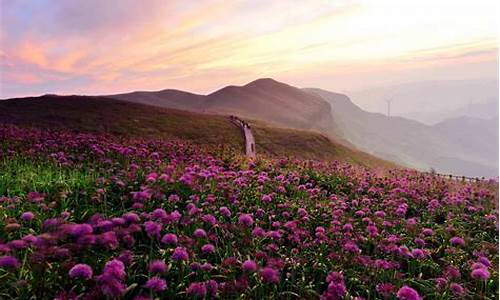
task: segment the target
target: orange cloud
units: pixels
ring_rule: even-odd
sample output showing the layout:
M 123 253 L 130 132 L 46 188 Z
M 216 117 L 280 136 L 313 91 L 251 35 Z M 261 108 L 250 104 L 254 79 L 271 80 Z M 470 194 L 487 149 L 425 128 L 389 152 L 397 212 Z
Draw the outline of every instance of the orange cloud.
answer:
M 25 40 L 19 47 L 16 52 L 16 55 L 22 62 L 35 65 L 41 67 L 48 67 L 48 61 L 46 56 L 43 50 L 40 46 L 29 40 Z

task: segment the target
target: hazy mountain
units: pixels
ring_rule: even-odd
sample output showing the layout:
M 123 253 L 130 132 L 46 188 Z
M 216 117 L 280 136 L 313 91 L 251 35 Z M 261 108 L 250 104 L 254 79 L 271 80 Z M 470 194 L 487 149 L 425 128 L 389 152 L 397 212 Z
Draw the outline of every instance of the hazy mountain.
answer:
M 243 86 L 227 86 L 211 94 L 204 96 L 176 90 L 166 90 L 155 92 L 137 92 L 107 96 L 112 98 L 134 102 L 198 112 L 204 112 L 224 114 L 234 114 L 243 117 L 265 121 L 270 124 L 298 129 L 314 130 L 330 134 L 334 132 L 333 123 L 330 105 L 319 96 L 305 92 L 300 89 L 271 79 L 266 78 L 256 80 Z
M 382 114 L 366 112 L 357 106 L 345 95 L 317 89 L 305 89 L 310 92 L 321 96 L 332 105 L 332 112 L 335 123 L 342 137 L 362 150 L 386 159 L 405 165 L 427 170 L 434 167 L 438 172 L 451 173 L 472 176 L 486 176 L 493 177 L 498 175 L 498 127 L 493 125 L 494 121 L 469 120 L 462 122 L 456 120 L 447 122 L 434 126 L 430 126 L 411 120 L 399 117 L 388 117 Z
M 496 162 L 497 165 L 499 152 L 498 146 L 499 142 L 499 134 L 498 127 L 499 121 L 498 116 L 487 120 L 483 119 L 462 116 L 460 117 L 449 119 L 432 126 L 441 136 L 459 146 L 465 152 L 474 154 L 489 161 Z
M 366 111 L 387 114 L 387 100 L 391 100 L 390 112 L 392 116 L 401 116 L 419 121 L 431 125 L 448 119 L 462 116 L 481 117 L 488 118 L 495 117 L 498 112 L 498 80 L 451 80 L 449 81 L 423 81 L 368 89 L 360 91 L 352 91 L 348 94 L 354 102 Z

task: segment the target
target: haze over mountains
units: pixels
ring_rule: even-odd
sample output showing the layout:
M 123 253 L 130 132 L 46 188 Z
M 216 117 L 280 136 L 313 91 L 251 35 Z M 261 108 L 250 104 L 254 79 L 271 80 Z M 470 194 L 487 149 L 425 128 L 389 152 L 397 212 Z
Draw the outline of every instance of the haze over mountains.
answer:
M 453 118 L 462 117 L 470 117 L 488 119 L 498 117 L 498 80 L 494 79 L 474 80 L 450 80 L 420 81 L 395 85 L 390 85 L 358 91 L 352 91 L 348 93 L 355 104 L 368 111 L 387 114 L 387 100 L 391 100 L 391 115 L 409 118 L 431 125 Z
M 143 91 L 105 96 L 107 98 L 199 113 L 212 114 L 235 115 L 252 120 L 261 121 L 271 126 L 319 132 L 348 148 L 354 148 L 400 165 L 427 171 L 432 168 L 441 173 L 449 173 L 457 175 L 495 177 L 498 173 L 498 117 L 486 119 L 467 117 L 454 118 L 440 122 L 432 126 L 402 117 L 389 117 L 383 114 L 368 112 L 355 105 L 347 95 L 311 88 L 302 89 L 267 78 L 259 79 L 242 86 L 228 86 L 207 95 L 200 95 L 178 90 L 169 89 L 152 92 Z M 261 126 L 261 133 L 265 131 L 266 126 Z M 268 139 L 270 135 L 261 135 L 262 138 Z M 259 146 L 259 134 L 256 134 L 257 143 Z M 301 150 L 295 149 L 297 153 Z
M 498 173 L 498 128 L 495 124 L 495 119 L 466 121 L 452 120 L 431 126 L 412 120 L 400 117 L 388 117 L 382 114 L 367 112 L 353 103 L 348 96 L 319 89 L 301 89 L 270 79 L 259 79 L 243 86 L 228 86 L 206 96 L 174 90 L 166 90 L 155 92 L 138 92 L 109 96 L 118 99 L 198 112 L 205 112 L 225 114 L 235 114 L 240 116 L 263 121 L 277 126 L 318 131 L 363 151 L 399 164 L 424 170 L 435 169 L 439 172 L 461 175 L 495 177 Z

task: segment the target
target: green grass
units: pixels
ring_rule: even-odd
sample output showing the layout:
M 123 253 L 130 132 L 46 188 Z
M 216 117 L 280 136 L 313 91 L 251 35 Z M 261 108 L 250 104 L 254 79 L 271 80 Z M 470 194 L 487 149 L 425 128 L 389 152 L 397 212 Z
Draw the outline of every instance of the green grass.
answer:
M 49 161 L 35 162 L 21 158 L 15 159 L 5 159 L 0 162 L 0 195 L 5 195 L 10 197 L 17 196 L 23 196 L 30 192 L 34 191 L 44 193 L 64 192 L 77 190 L 78 191 L 84 191 L 90 186 L 94 185 L 96 174 L 79 169 L 61 167 Z
M 49 213 L 55 216 L 63 211 L 72 210 L 76 207 L 86 207 L 90 209 L 83 209 L 76 212 L 79 217 L 86 215 L 95 211 L 100 208 L 91 202 L 90 195 L 94 194 L 96 186 L 95 182 L 98 176 L 95 172 L 87 169 L 71 168 L 60 166 L 53 162 L 47 161 L 42 161 L 36 162 L 21 158 L 0 160 L 0 195 L 11 197 L 24 197 L 30 192 L 37 192 L 49 195 L 52 202 Z M 32 205 L 27 204 L 28 207 Z
M 121 101 L 103 97 L 71 96 L 45 96 L 37 98 L 25 98 L 9 100 L 0 102 L 0 122 L 30 127 L 73 130 L 81 132 L 103 133 L 126 137 L 180 139 L 196 144 L 214 147 L 223 147 L 236 150 L 243 155 L 244 149 L 244 140 L 241 130 L 231 123 L 228 116 L 196 113 Z M 396 168 L 398 166 L 363 152 L 353 149 L 316 132 L 272 127 L 265 123 L 247 120 L 251 123 L 256 141 L 257 155 L 270 157 L 289 156 L 304 159 L 327 160 L 337 160 L 370 167 Z

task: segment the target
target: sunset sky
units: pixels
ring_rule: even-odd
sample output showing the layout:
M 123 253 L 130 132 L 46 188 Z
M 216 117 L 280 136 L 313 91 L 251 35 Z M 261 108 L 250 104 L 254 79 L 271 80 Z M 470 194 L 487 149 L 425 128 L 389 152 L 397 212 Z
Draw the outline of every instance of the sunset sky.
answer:
M 401 1 L 311 1 L 267 0 L 237 1 L 83 0 L 79 1 L 12 0 L 0 2 L 0 98 L 50 93 L 73 94 L 100 94 L 124 92 L 134 90 L 154 90 L 176 88 L 205 94 L 228 84 L 242 84 L 261 77 L 269 77 L 302 87 L 319 87 L 335 91 L 356 90 L 374 86 L 422 80 L 477 79 L 498 77 L 497 13 L 500 9 L 499 1 L 492 0 L 456 1 Z

